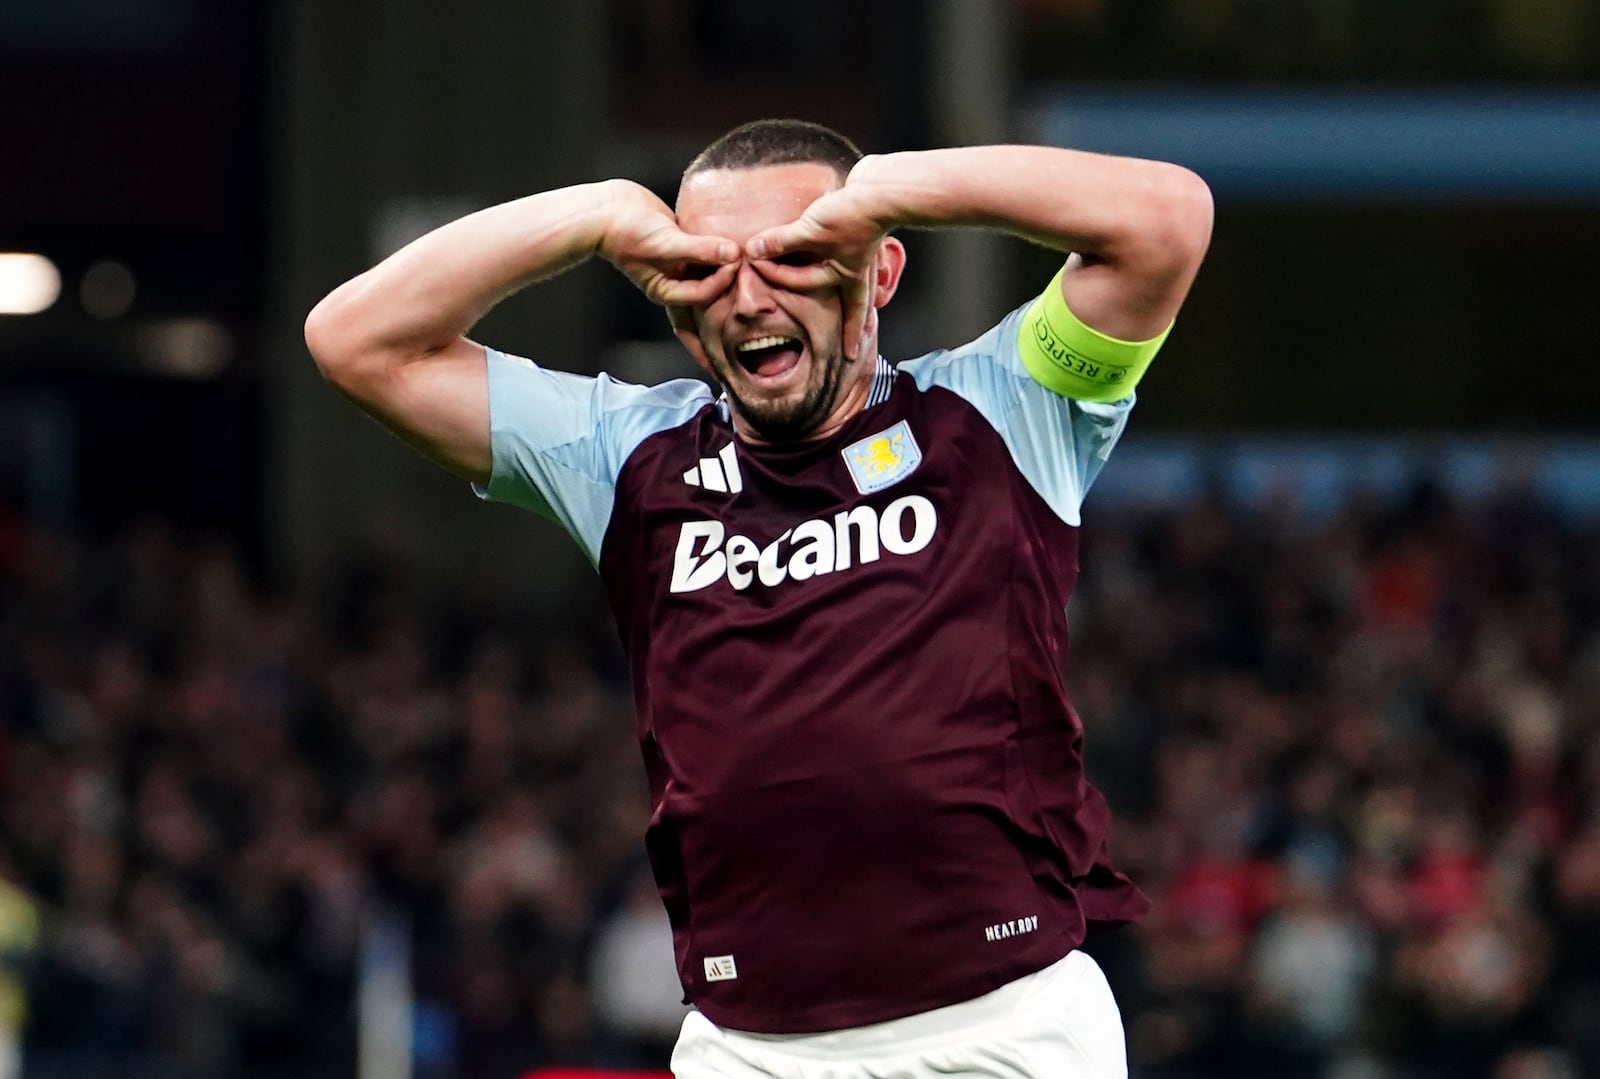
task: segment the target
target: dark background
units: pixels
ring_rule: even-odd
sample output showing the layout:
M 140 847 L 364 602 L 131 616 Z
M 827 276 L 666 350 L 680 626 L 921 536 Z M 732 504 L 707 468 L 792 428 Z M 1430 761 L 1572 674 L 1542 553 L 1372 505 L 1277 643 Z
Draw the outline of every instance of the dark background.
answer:
M 7 147 L 0 247 L 49 253 L 66 278 L 62 301 L 35 318 L 0 320 L 0 381 L 13 399 L 43 394 L 68 403 L 83 470 L 75 508 L 85 523 L 100 527 L 152 505 L 259 545 L 262 508 L 283 492 L 267 475 L 289 464 L 263 449 L 300 421 L 272 403 L 284 366 L 304 366 L 292 342 L 295 317 L 323 291 L 379 253 L 363 238 L 387 204 L 410 195 L 465 206 L 638 162 L 644 178 L 669 191 L 677 152 L 749 116 L 788 112 L 834 121 L 871 150 L 932 145 L 951 124 L 940 119 L 934 4 L 822 5 L 811 20 L 711 3 L 612 3 L 585 17 L 582 99 L 559 76 L 518 80 L 513 96 L 462 90 L 490 64 L 537 63 L 574 17 L 526 4 L 452 18 L 433 5 L 414 5 L 443 35 L 363 28 L 360 6 L 143 3 L 11 4 L 0 18 L 0 145 Z M 1493 197 L 1421 192 L 1347 200 L 1287 189 L 1267 198 L 1221 199 L 1215 244 L 1169 359 L 1154 376 L 1140 423 L 1182 430 L 1379 430 L 1461 428 L 1583 432 L 1600 403 L 1586 354 L 1595 327 L 1589 273 L 1599 236 L 1595 190 L 1548 192 Z M 1269 97 L 1310 89 L 1391 95 L 1469 89 L 1514 95 L 1590 88 L 1597 72 L 1591 4 L 1294 2 L 1169 5 L 1086 1 L 1021 3 L 1005 16 L 1004 136 L 1023 136 L 1025 108 L 1050 94 L 1070 104 L 1075 88 L 1153 87 L 1176 101 L 1223 86 Z M 595 274 L 580 318 L 562 320 L 549 359 L 588 370 L 616 339 L 667 340 L 659 319 Z M 140 351 L 140 335 L 162 318 L 215 319 L 231 339 L 226 363 L 180 387 Z M 73 292 L 87 267 L 109 256 L 129 265 L 138 281 L 134 307 L 111 323 L 88 316 Z M 1002 299 L 1020 302 L 1052 261 L 1016 245 L 997 261 Z M 508 346 L 546 354 L 550 305 L 493 324 Z M 296 230 L 298 184 L 321 189 L 332 215 Z M 912 264 L 904 307 L 939 308 L 938 286 Z M 387 79 L 405 84 L 391 109 L 383 103 Z M 515 161 L 538 163 L 519 186 Z

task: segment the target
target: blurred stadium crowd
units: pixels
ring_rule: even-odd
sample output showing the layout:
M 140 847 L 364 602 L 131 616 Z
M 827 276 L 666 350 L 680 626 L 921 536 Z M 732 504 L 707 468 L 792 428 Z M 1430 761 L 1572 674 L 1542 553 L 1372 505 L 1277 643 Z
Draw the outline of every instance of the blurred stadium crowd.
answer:
M 353 567 L 331 611 L 259 586 L 238 551 L 147 520 L 99 543 L 64 535 L 0 508 L 0 1022 L 25 1030 L 27 1075 L 269 1077 L 350 1075 L 361 930 L 373 909 L 399 912 L 413 929 L 419 1078 L 501 1079 L 546 1063 L 660 1066 L 680 1014 L 660 907 L 641 869 L 646 808 L 622 669 L 604 633 L 503 627 L 440 604 L 379 558 Z M 1177 507 L 1089 512 L 1069 682 L 1089 732 L 1090 772 L 1118 810 L 1113 853 L 1157 901 L 1142 929 L 1103 937 L 1093 947 L 1120 992 L 1135 1075 L 1156 1079 L 1209 1076 L 1451 1076 L 1502 1079 L 1600 1074 L 1600 530 L 1512 491 L 1472 504 L 1425 485 L 1398 502 L 1358 499 L 1327 517 L 1206 497 Z

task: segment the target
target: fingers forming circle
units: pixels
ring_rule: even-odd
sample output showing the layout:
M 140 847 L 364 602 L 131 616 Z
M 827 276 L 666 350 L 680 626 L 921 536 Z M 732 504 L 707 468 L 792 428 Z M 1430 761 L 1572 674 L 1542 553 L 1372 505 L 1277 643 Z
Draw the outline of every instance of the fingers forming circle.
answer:
M 652 282 L 653 288 L 646 290 L 656 302 L 669 305 L 699 305 L 708 304 L 729 287 L 739 264 L 735 262 L 721 265 L 704 277 L 684 277 L 661 273 Z

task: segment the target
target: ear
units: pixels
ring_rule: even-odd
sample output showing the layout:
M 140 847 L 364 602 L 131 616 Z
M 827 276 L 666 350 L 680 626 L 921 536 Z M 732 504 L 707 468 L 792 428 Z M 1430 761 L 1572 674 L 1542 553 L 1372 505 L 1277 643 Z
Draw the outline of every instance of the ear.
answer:
M 697 331 L 693 309 L 685 305 L 666 305 L 665 310 L 675 335 L 701 369 L 715 376 Z
M 895 294 L 906 263 L 906 252 L 903 244 L 896 237 L 886 236 L 881 243 L 874 267 L 875 277 L 872 301 L 874 308 L 883 308 Z

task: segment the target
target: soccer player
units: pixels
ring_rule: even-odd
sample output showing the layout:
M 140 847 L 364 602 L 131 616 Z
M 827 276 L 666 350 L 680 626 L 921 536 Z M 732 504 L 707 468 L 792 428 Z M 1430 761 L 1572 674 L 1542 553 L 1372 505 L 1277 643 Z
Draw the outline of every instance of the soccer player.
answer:
M 305 337 L 326 378 L 375 417 L 489 498 L 517 503 L 560 522 L 599 568 L 632 667 L 639 736 L 654 808 L 645 843 L 671 923 L 689 1013 L 672 1062 L 678 1077 L 1111 1077 L 1127 1072 L 1119 1014 L 1099 968 L 1077 948 L 1088 934 L 1138 918 L 1148 903 L 1106 856 L 1107 806 L 1082 773 L 1082 733 L 1061 676 L 1082 498 L 1124 428 L 1138 379 L 1166 335 L 1210 240 L 1211 197 L 1198 177 L 1174 165 L 1027 145 L 957 148 L 863 157 L 842 135 L 802 121 L 758 121 L 724 135 L 688 165 L 673 209 L 635 183 L 617 179 L 535 194 L 448 223 L 332 292 L 309 316 Z M 469 329 L 501 297 L 600 255 L 664 307 L 679 340 L 722 391 L 688 379 L 647 387 L 557 372 L 468 340 Z M 895 228 L 977 227 L 1001 230 L 1070 254 L 1045 288 L 973 342 L 891 366 L 877 354 L 879 314 L 894 294 L 906 259 Z

